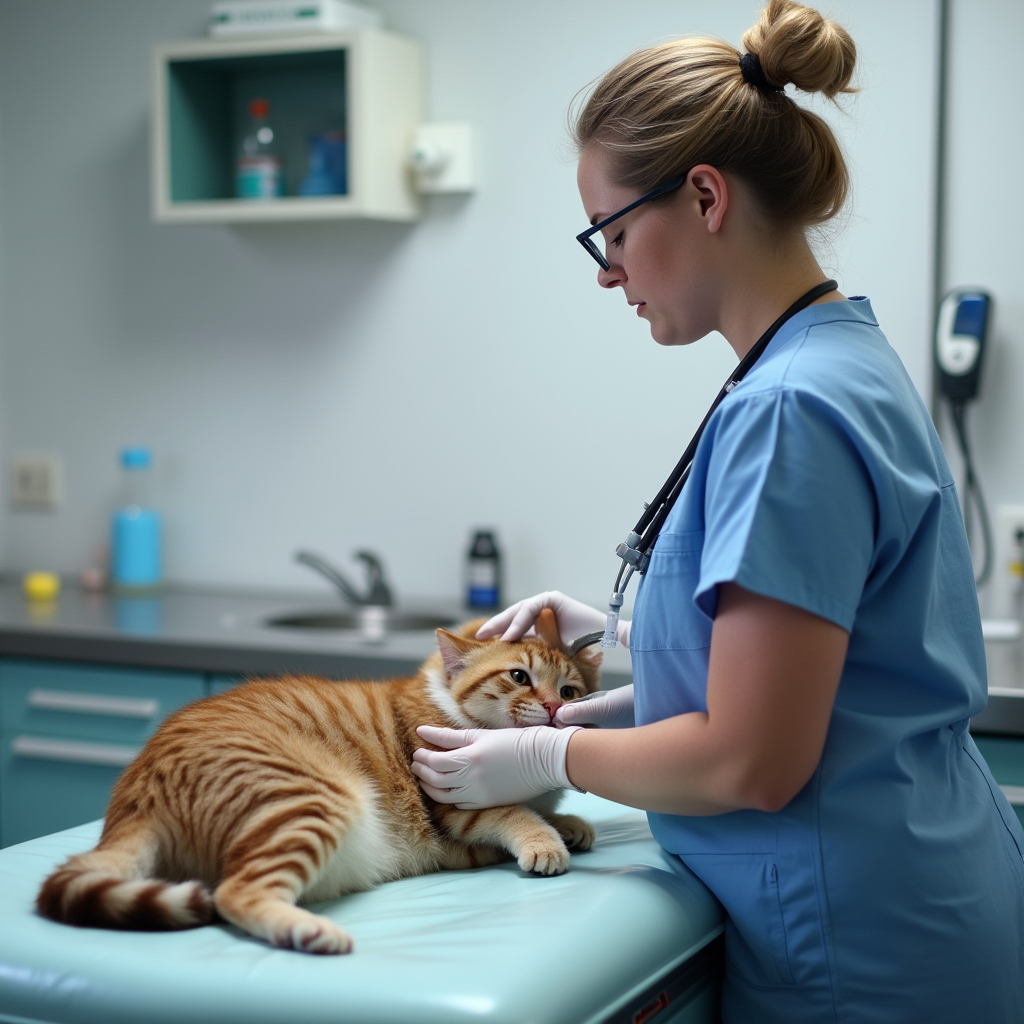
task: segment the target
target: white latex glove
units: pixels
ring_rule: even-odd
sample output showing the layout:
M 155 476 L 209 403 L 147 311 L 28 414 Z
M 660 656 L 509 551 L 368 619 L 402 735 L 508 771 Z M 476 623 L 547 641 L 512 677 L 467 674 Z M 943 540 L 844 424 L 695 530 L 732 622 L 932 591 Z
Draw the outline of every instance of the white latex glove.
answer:
M 606 614 L 556 591 L 549 591 L 517 602 L 491 618 L 481 626 L 477 633 L 477 639 L 484 639 L 500 635 L 502 640 L 515 641 L 526 635 L 532 635 L 534 622 L 543 608 L 550 608 L 555 614 L 560 637 L 566 645 L 589 633 L 606 629 Z M 616 633 L 616 639 L 628 648 L 629 642 L 630 623 L 620 621 Z
M 560 706 L 556 711 L 554 721 L 556 727 L 595 725 L 605 728 L 627 728 L 635 726 L 633 683 L 616 689 L 595 692 Z
M 416 731 L 425 741 L 446 749 L 436 751 L 420 748 L 414 751 L 412 769 L 425 792 L 437 802 L 454 804 L 461 809 L 477 809 L 518 804 L 555 789 L 575 788 L 568 778 L 565 765 L 568 742 L 576 728 L 555 729 L 545 726 L 491 730 L 459 730 L 421 725 Z

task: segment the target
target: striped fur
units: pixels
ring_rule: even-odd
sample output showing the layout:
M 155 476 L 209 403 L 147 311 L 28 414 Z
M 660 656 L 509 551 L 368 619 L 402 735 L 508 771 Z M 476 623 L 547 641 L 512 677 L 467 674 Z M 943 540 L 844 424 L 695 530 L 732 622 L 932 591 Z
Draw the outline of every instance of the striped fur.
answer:
M 378 883 L 437 870 L 480 866 L 515 857 L 524 870 L 556 875 L 568 867 L 567 845 L 586 850 L 594 839 L 591 827 L 577 817 L 556 814 L 557 793 L 526 805 L 471 812 L 435 803 L 423 793 L 410 769 L 412 750 L 424 745 L 414 731 L 421 724 L 492 728 L 549 724 L 561 703 L 597 688 L 600 656 L 588 650 L 570 659 L 562 648 L 533 637 L 514 644 L 473 639 L 478 621 L 453 634 L 438 630 L 438 649 L 415 676 L 383 682 L 338 682 L 306 676 L 252 681 L 184 708 L 170 716 L 116 783 L 98 847 L 69 859 L 46 880 L 36 901 L 39 912 L 53 920 L 81 926 L 151 930 L 191 928 L 220 917 L 276 946 L 314 953 L 349 953 L 353 940 L 336 924 L 297 905 L 369 888 Z

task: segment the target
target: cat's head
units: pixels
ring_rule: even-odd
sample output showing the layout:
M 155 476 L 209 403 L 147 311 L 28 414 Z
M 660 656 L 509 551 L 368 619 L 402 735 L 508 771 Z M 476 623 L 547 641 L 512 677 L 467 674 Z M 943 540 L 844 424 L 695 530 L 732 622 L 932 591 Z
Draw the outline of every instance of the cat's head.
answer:
M 598 689 L 602 653 L 591 646 L 572 656 L 560 643 L 552 614 L 546 609 L 536 627 L 541 636 L 524 638 L 515 642 L 504 642 L 499 639 L 477 640 L 475 634 L 483 620 L 467 623 L 454 632 L 437 629 L 438 651 L 423 665 L 431 696 L 437 705 L 463 728 L 500 728 L 550 725 L 559 706 Z

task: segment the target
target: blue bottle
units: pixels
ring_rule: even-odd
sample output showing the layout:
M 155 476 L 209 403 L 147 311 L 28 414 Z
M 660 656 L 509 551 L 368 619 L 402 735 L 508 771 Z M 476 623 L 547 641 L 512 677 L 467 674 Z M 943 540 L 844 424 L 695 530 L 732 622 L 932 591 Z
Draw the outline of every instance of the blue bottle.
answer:
M 483 610 L 495 610 L 501 606 L 501 556 L 494 530 L 475 530 L 467 555 L 466 568 L 466 603 L 469 608 Z
M 299 187 L 298 194 L 302 196 L 320 196 L 344 194 L 347 192 L 347 172 L 346 139 L 344 132 L 334 131 L 323 131 L 310 136 L 308 142 L 309 161 L 307 176 Z
M 160 584 L 162 576 L 161 543 L 161 515 L 153 508 L 150 494 L 151 482 L 150 478 L 151 456 L 147 448 L 129 448 L 122 451 L 123 495 L 122 503 L 112 516 L 111 577 L 114 588 L 130 590 L 152 590 Z
M 335 182 L 329 170 L 326 153 L 321 135 L 312 135 L 309 140 L 309 155 L 308 172 L 297 193 L 302 196 L 320 196 L 331 195 L 336 192 Z

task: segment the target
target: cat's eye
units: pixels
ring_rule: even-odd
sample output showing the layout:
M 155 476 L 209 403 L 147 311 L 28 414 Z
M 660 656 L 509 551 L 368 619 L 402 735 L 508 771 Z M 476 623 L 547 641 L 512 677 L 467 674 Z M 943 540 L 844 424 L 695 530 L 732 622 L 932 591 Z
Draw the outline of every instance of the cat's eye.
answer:
M 576 689 L 567 685 L 562 687 L 559 692 L 561 697 L 565 700 L 571 700 L 576 698 L 577 694 Z
M 514 669 L 510 671 L 510 675 L 513 681 L 514 682 L 520 685 L 531 685 L 531 681 L 527 672 L 521 669 Z

